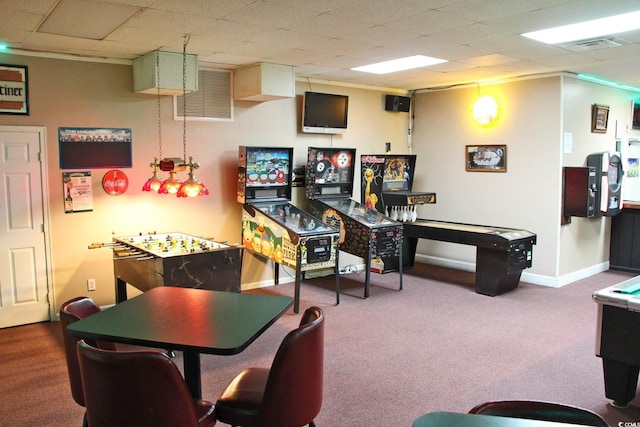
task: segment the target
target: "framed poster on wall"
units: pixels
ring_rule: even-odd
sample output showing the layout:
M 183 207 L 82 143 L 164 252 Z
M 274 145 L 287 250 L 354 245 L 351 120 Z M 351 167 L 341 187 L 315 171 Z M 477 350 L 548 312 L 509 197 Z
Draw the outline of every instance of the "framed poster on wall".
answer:
M 4 65 L 0 64 L 0 99 L 0 114 L 16 114 L 29 115 L 28 89 L 28 76 L 27 72 L 28 68 L 26 66 Z
M 131 129 L 123 128 L 76 128 L 60 127 L 58 131 L 60 163 L 60 169 L 128 168 L 132 166 L 132 134 Z

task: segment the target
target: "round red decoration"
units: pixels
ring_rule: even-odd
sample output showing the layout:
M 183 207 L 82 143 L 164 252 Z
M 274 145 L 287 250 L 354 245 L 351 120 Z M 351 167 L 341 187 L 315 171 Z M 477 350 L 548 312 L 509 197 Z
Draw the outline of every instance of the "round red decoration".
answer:
M 118 196 L 122 194 L 127 190 L 129 182 L 128 178 L 124 172 L 117 170 L 109 170 L 104 176 L 102 181 L 103 189 L 110 195 L 114 196 Z

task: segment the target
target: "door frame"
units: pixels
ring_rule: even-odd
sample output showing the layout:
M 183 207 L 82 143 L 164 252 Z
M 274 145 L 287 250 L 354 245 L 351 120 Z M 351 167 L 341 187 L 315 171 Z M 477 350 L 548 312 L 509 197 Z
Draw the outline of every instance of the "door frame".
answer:
M 40 144 L 39 159 L 41 178 L 40 182 L 43 213 L 43 228 L 42 232 L 44 241 L 45 257 L 46 264 L 45 268 L 47 295 L 49 306 L 49 315 L 50 321 L 59 319 L 56 310 L 53 276 L 51 233 L 51 221 L 49 197 L 49 189 L 47 147 L 46 140 L 47 135 L 45 126 L 0 125 L 0 132 L 36 132 L 39 134 Z

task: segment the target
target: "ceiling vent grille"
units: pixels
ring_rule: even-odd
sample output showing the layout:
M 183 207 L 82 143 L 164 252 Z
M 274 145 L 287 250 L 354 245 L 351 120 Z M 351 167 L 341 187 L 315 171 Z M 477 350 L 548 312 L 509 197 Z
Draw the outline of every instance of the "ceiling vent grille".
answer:
M 187 93 L 183 102 L 183 95 L 174 96 L 174 120 L 183 120 L 186 107 L 186 120 L 221 121 L 233 121 L 232 72 L 224 70 L 200 69 L 198 72 L 198 90 L 191 93 Z
M 611 37 L 600 37 L 598 38 L 586 39 L 568 43 L 560 44 L 559 46 L 568 50 L 579 53 L 584 52 L 618 47 L 630 44 L 623 40 Z

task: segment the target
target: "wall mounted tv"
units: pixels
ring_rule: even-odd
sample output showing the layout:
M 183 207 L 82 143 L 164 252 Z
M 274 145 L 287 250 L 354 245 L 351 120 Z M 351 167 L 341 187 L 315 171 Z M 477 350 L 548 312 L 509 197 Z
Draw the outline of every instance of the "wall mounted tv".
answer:
M 313 92 L 305 92 L 303 101 L 302 118 L 302 132 L 307 133 L 341 134 L 346 132 L 347 127 L 348 105 L 348 96 L 342 95 Z

